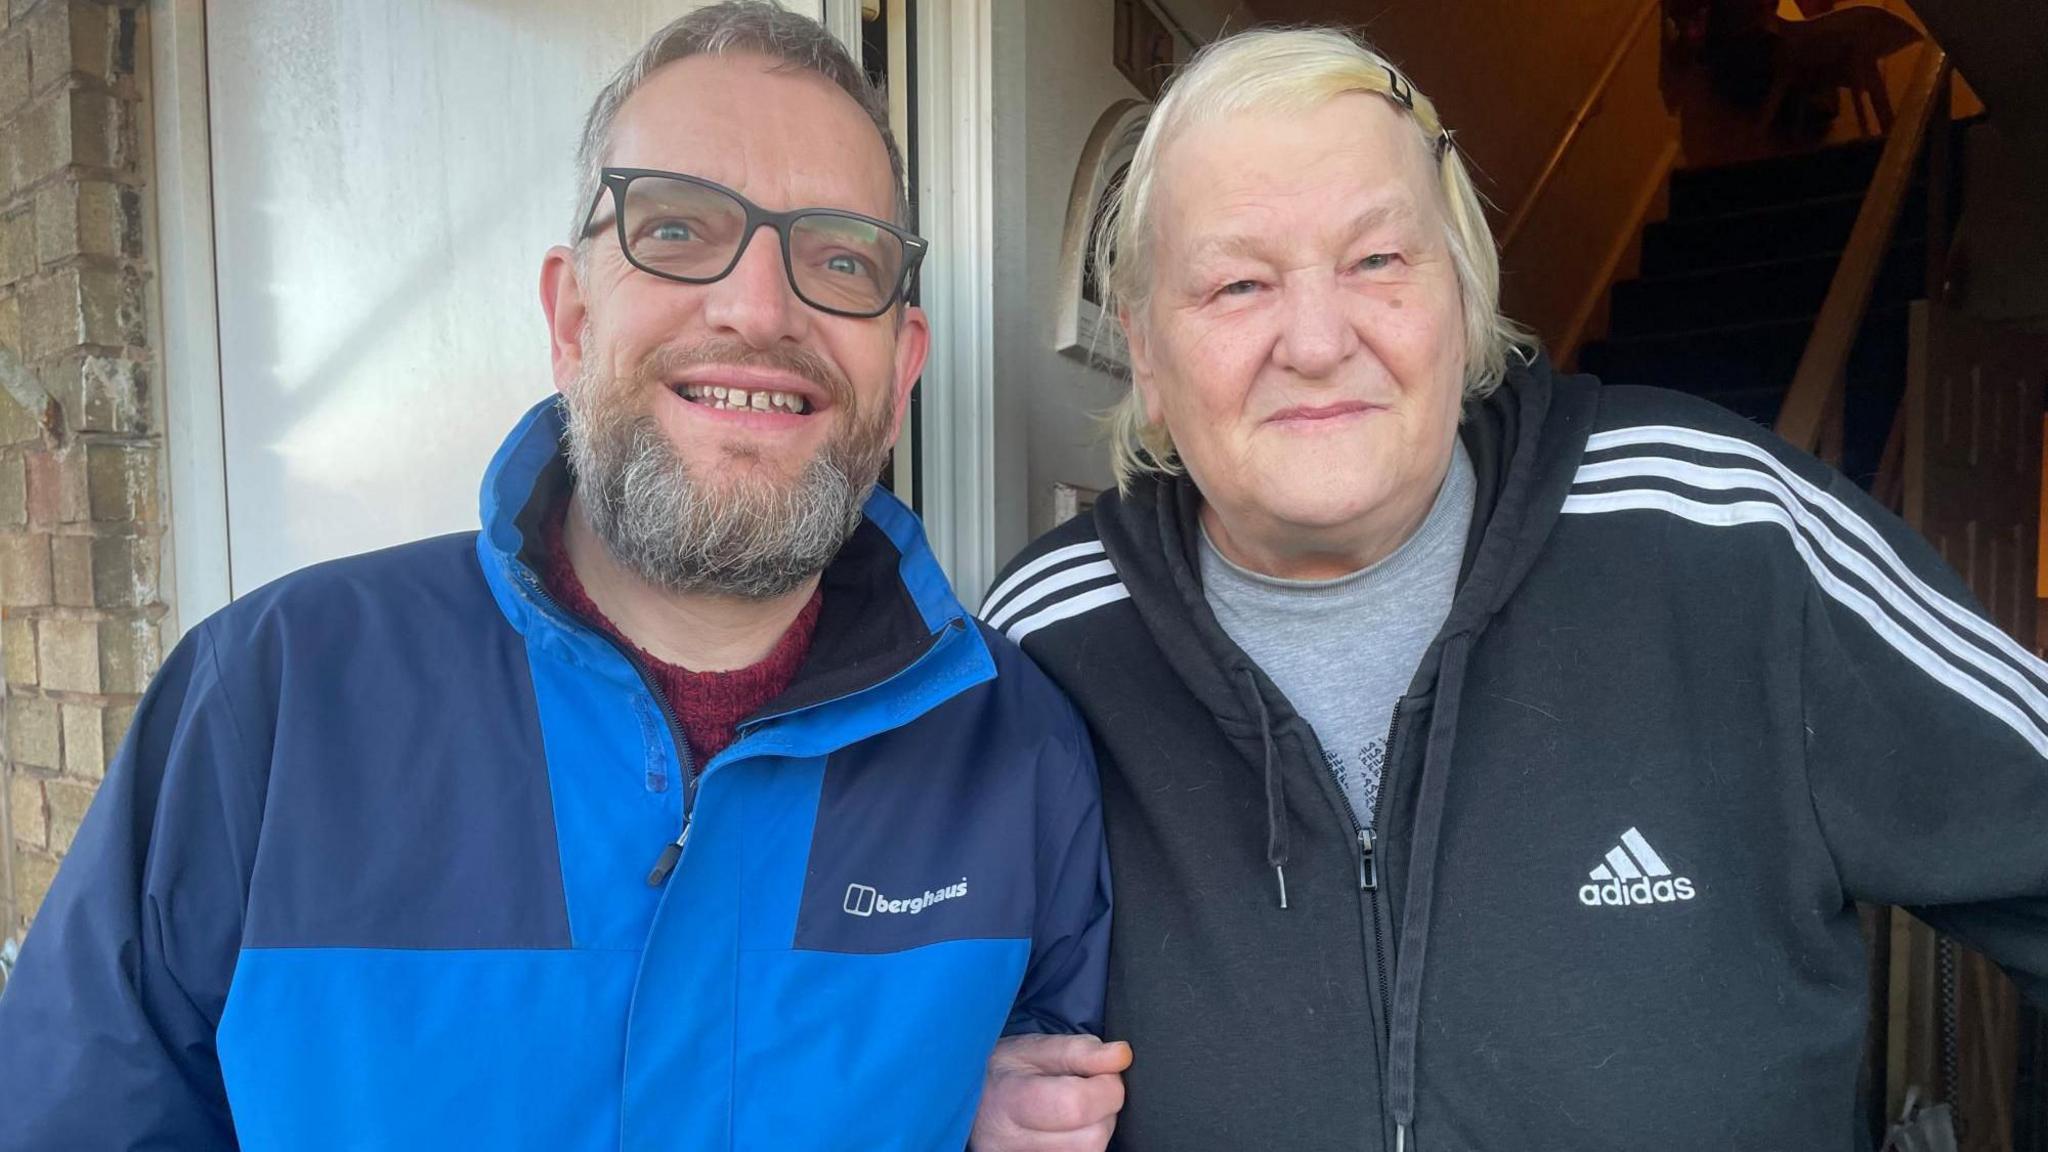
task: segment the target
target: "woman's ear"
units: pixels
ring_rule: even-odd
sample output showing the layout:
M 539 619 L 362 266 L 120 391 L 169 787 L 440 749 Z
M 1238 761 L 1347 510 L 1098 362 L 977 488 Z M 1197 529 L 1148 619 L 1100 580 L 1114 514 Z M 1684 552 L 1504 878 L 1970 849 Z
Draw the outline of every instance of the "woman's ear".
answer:
M 1136 321 L 1129 307 L 1120 307 L 1117 316 L 1119 326 L 1123 333 L 1131 367 L 1133 387 L 1139 397 L 1148 424 L 1159 425 L 1163 418 L 1158 396 L 1149 333 L 1141 322 Z

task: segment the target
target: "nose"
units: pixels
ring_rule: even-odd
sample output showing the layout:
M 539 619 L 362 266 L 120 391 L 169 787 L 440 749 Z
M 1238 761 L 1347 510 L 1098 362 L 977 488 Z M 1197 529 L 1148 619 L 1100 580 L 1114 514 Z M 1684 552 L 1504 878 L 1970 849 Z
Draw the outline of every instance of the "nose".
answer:
M 755 348 L 768 348 L 784 341 L 800 341 L 807 332 L 810 308 L 794 295 L 786 274 L 780 240 L 773 229 L 765 225 L 755 232 L 731 273 L 706 287 L 704 318 L 711 327 L 732 333 Z
M 1314 379 L 1329 376 L 1358 349 L 1358 336 L 1344 308 L 1339 286 L 1332 274 L 1305 270 L 1284 285 L 1281 329 L 1275 353 L 1276 362 L 1303 377 Z

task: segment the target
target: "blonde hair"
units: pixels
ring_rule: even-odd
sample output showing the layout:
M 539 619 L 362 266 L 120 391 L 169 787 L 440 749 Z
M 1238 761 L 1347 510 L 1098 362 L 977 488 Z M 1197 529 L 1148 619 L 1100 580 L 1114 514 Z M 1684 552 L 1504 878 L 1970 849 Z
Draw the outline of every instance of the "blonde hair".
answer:
M 1114 195 L 1096 248 L 1106 315 L 1144 311 L 1151 292 L 1154 188 L 1159 158 L 1166 145 L 1192 126 L 1247 112 L 1299 113 L 1353 92 L 1379 94 L 1408 115 L 1437 163 L 1449 247 L 1460 292 L 1465 332 L 1465 396 L 1476 399 L 1493 391 L 1504 377 L 1509 352 L 1531 341 L 1524 330 L 1499 313 L 1499 256 L 1478 191 L 1432 103 L 1386 60 L 1356 37 L 1328 27 L 1249 30 L 1208 45 L 1173 79 L 1146 127 L 1123 184 Z M 1175 474 L 1182 470 L 1166 428 L 1149 422 L 1134 386 L 1108 415 L 1115 476 L 1121 490 L 1144 474 Z

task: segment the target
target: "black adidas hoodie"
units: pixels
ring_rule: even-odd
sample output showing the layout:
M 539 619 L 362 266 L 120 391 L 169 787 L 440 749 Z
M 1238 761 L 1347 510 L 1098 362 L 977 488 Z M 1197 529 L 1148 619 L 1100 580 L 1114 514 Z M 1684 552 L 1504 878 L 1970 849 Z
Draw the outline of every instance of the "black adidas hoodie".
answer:
M 1454 607 L 1397 709 L 1377 812 L 1356 828 L 1308 725 L 1214 621 L 1199 584 L 1195 491 L 1185 479 L 1143 483 L 1034 543 L 997 582 L 983 610 L 1074 697 L 1095 731 L 1116 893 L 1106 1034 L 1135 1048 L 1117 1143 L 1129 1152 L 1276 1149 L 1848 1150 L 1857 1138 L 1855 1089 L 1866 1015 L 1865 960 L 1853 900 L 1904 905 L 2005 964 L 2035 1000 L 2048 990 L 2048 669 L 1980 618 L 1961 584 L 1922 541 L 1838 474 L 1732 414 L 1679 394 L 1556 377 L 1541 362 L 1468 411 L 1463 433 L 1479 475 L 1478 504 Z

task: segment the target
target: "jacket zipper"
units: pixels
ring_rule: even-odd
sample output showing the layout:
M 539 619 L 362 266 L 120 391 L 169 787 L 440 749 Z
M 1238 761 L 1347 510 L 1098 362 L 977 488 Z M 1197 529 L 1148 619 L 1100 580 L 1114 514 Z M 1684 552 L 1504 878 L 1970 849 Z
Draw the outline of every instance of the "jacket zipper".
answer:
M 1368 894 L 1367 918 L 1370 923 L 1378 988 L 1384 1021 L 1391 1011 L 1384 942 L 1379 922 L 1379 873 L 1377 855 L 1378 837 L 1376 831 L 1381 796 L 1384 792 L 1386 765 L 1391 763 L 1393 736 L 1398 724 L 1401 703 L 1397 698 L 1389 726 L 1387 753 L 1382 762 L 1381 788 L 1375 791 L 1370 823 L 1362 823 L 1348 793 L 1343 788 L 1341 778 L 1337 782 L 1345 813 L 1353 829 L 1358 851 L 1359 889 Z M 1335 768 L 1330 767 L 1331 776 L 1336 777 Z
M 663 693 L 655 690 L 644 667 L 629 653 L 624 653 L 653 695 L 668 724 L 684 778 L 684 788 L 681 826 L 677 838 L 665 846 L 645 880 L 650 887 L 661 887 L 676 867 L 687 845 L 693 817 L 694 798 L 700 777 L 694 757 L 679 723 Z
M 664 848 L 647 879 L 649 886 L 660 887 L 672 872 L 686 847 L 692 823 L 694 798 L 700 775 L 696 768 L 693 755 L 667 700 L 660 692 L 652 690 L 646 671 L 631 652 L 620 650 L 648 684 L 669 725 L 686 775 L 682 826 L 678 837 Z M 736 728 L 742 736 L 762 725 L 805 710 L 797 708 L 786 711 L 757 716 L 742 721 Z M 937 647 L 936 642 L 908 665 L 878 683 L 885 684 L 917 666 Z M 963 624 L 958 618 L 946 622 L 948 632 Z
M 670 703 L 654 683 L 644 664 L 635 654 L 609 635 L 599 630 L 589 629 L 613 648 L 632 668 L 659 709 L 669 730 L 684 781 L 681 826 L 677 837 L 665 846 L 646 878 L 650 887 L 662 887 L 675 868 L 686 846 L 690 831 L 699 772 L 686 737 Z M 521 572 L 529 593 L 557 615 L 568 615 L 533 573 Z
M 1361 891 L 1377 893 L 1377 865 L 1374 852 L 1375 837 L 1371 828 L 1361 822 L 1349 795 L 1344 789 L 1341 779 L 1332 765 L 1327 768 L 1336 781 L 1346 816 L 1354 832 L 1354 837 L 1359 850 L 1358 867 L 1359 887 Z
M 1376 852 L 1378 841 L 1377 827 L 1381 802 L 1384 795 L 1388 768 L 1394 763 L 1394 743 L 1401 711 L 1401 701 L 1397 698 L 1391 715 L 1381 770 L 1380 786 L 1374 793 L 1371 826 L 1360 830 L 1362 886 L 1373 894 L 1373 937 L 1378 985 L 1382 1008 L 1382 1019 L 1387 1019 L 1391 1010 L 1384 941 L 1379 922 L 1379 879 Z

